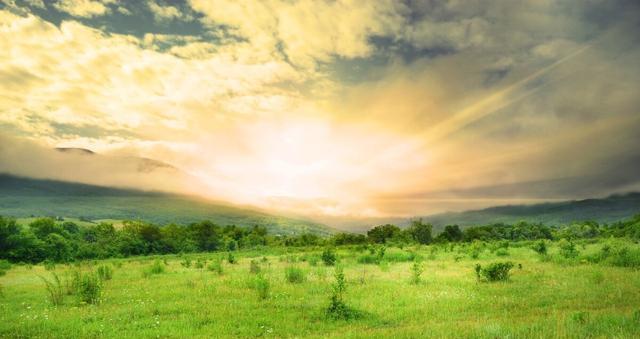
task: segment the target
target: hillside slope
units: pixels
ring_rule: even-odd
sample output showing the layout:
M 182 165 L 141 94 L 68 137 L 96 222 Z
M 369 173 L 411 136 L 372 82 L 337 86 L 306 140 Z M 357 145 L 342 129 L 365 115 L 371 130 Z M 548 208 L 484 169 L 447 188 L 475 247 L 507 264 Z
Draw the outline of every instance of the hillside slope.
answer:
M 577 221 L 593 220 L 602 223 L 608 223 L 628 218 L 640 212 L 640 193 L 630 193 L 621 195 L 613 195 L 606 198 L 578 200 L 526 205 L 514 205 L 491 207 L 485 209 L 437 214 L 425 217 L 423 219 L 434 224 L 440 230 L 444 225 L 455 224 L 462 226 L 481 225 L 493 223 L 514 223 L 519 221 L 540 222 L 551 225 L 565 224 Z
M 259 211 L 215 203 L 194 197 L 163 193 L 113 188 L 51 180 L 32 179 L 0 174 L 0 215 L 10 216 L 22 218 L 32 216 L 59 216 L 81 218 L 87 220 L 112 219 L 138 219 L 161 224 L 174 223 L 187 223 L 204 220 L 210 220 L 221 225 L 234 224 L 240 226 L 248 226 L 259 225 L 267 227 L 270 232 L 276 234 L 293 234 L 309 232 L 317 234 L 331 234 L 333 230 L 317 222 L 272 215 Z

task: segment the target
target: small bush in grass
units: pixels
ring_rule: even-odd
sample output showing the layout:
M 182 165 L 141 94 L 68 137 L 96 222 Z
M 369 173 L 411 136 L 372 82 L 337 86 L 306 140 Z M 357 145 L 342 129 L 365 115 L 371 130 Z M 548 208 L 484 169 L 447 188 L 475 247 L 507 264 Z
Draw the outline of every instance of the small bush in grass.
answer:
M 571 317 L 572 321 L 582 324 L 584 324 L 588 322 L 589 318 L 589 313 L 584 311 L 580 311 L 572 314 Z
M 66 279 L 65 280 L 65 291 L 67 295 L 72 295 L 76 293 L 80 282 L 81 277 L 81 273 L 79 270 L 75 269 L 68 274 Z
M 233 253 L 229 252 L 227 256 L 227 260 L 229 264 L 235 264 L 237 262 L 235 257 Z
M 347 320 L 352 319 L 356 316 L 356 312 L 349 307 L 345 302 L 344 297 L 346 290 L 346 280 L 342 268 L 338 267 L 335 271 L 335 281 L 332 287 L 332 292 L 329 305 L 326 310 L 327 317 L 336 320 Z
M 40 275 L 40 278 L 44 281 L 46 288 L 47 296 L 52 305 L 57 306 L 62 305 L 64 298 L 64 290 L 62 282 L 57 274 L 54 271 L 52 274 L 52 279 L 48 280 Z
M 576 248 L 575 244 L 571 240 L 561 239 L 558 243 L 559 249 L 560 247 L 560 252 L 561 256 L 565 258 L 570 259 L 576 258 L 579 254 L 579 252 Z
M 256 274 L 257 274 L 261 272 L 261 267 L 256 259 L 252 259 L 250 263 L 250 272 Z
M 537 253 L 543 256 L 547 255 L 548 249 L 546 242 L 543 240 L 539 240 L 533 244 L 532 249 Z
M 310 266 L 317 266 L 319 261 L 319 259 L 318 257 L 314 255 L 309 258 L 308 262 Z
M 189 258 L 185 258 L 185 260 L 184 258 L 182 262 L 181 260 L 181 266 L 185 267 L 186 268 L 190 268 L 192 263 L 191 259 Z
M 146 277 L 156 274 L 161 274 L 165 272 L 165 267 L 161 261 L 157 260 L 156 260 L 149 268 L 142 273 Z
M 335 253 L 332 248 L 328 247 L 323 251 L 321 258 L 323 262 L 326 266 L 334 266 L 337 260 L 337 257 Z
M 500 248 L 495 251 L 496 256 L 500 256 L 504 257 L 505 256 L 509 256 L 509 253 L 507 249 L 503 248 Z
M 288 282 L 291 283 L 301 283 L 305 281 L 306 277 L 305 272 L 301 269 L 297 267 L 288 267 L 286 268 L 285 269 L 285 276 Z
M 200 269 L 204 268 L 205 264 L 205 262 L 201 259 L 197 259 L 196 263 L 195 264 L 195 268 Z
M 120 261 L 115 261 L 114 263 L 113 261 L 113 266 L 116 268 L 121 268 L 122 266 L 122 262 Z
M 258 294 L 259 299 L 263 300 L 268 298 L 270 293 L 270 283 L 268 279 L 262 274 L 258 274 L 255 278 L 254 283 L 254 287 L 256 290 Z
M 0 298 L 3 298 L 4 296 L 4 288 L 0 283 Z
M 424 267 L 420 261 L 416 260 L 417 261 L 414 261 L 411 269 L 412 273 L 411 283 L 416 284 L 420 284 L 421 280 L 421 276 L 424 271 Z
M 640 309 L 636 310 L 635 310 L 632 315 L 632 318 L 635 322 L 640 323 Z
M 7 260 L 0 260 L 0 276 L 1 276 L 5 275 L 7 271 L 11 269 L 12 266 L 11 265 Z
M 97 274 L 101 281 L 104 281 L 111 280 L 113 275 L 113 271 L 110 266 L 104 265 L 102 265 L 97 268 Z
M 375 264 L 379 263 L 378 257 L 374 255 L 369 254 L 365 254 L 358 257 L 357 262 L 361 264 Z
M 604 274 L 600 271 L 593 271 L 588 277 L 590 282 L 597 285 L 603 283 L 605 279 Z
M 496 262 L 490 264 L 483 268 L 480 264 L 476 264 L 475 268 L 475 272 L 478 280 L 481 281 L 493 282 L 498 281 L 505 281 L 509 280 L 510 271 L 514 265 L 512 262 Z
M 217 273 L 218 275 L 222 275 L 223 273 L 223 269 L 222 262 L 219 260 L 215 260 L 211 262 L 207 267 L 208 270 Z
M 77 292 L 78 297 L 80 302 L 90 304 L 95 304 L 99 303 L 102 290 L 102 285 L 100 279 L 96 273 L 90 272 L 91 273 L 82 274 L 78 287 Z
M 50 271 L 55 270 L 56 267 L 55 262 L 49 260 L 45 260 L 47 261 L 44 261 L 43 265 L 45 269 L 45 270 Z

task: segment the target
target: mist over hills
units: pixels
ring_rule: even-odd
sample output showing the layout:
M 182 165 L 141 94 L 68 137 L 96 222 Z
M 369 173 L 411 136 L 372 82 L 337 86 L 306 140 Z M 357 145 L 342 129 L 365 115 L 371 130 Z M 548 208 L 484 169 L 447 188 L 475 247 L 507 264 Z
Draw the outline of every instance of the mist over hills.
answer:
M 273 234 L 296 234 L 301 233 L 329 234 L 335 231 L 319 223 L 301 219 L 278 216 L 257 210 L 213 202 L 190 196 L 159 192 L 115 188 L 51 180 L 36 179 L 0 174 L 0 215 L 19 217 L 42 216 L 56 216 L 80 218 L 86 220 L 114 219 L 119 220 L 131 219 L 148 221 L 161 224 L 176 223 L 184 224 L 204 220 L 209 220 L 221 225 L 251 226 L 256 225 L 265 226 Z

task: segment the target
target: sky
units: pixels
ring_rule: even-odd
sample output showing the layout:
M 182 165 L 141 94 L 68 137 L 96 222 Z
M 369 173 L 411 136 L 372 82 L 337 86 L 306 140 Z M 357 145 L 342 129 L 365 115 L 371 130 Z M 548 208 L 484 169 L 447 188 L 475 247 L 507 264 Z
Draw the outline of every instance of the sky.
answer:
M 497 205 L 595 197 L 640 189 L 640 6 L 637 1 L 593 0 L 523 0 L 519 1 L 443 0 L 304 1 L 288 0 L 140 0 L 0 0 L 0 172 L 25 176 L 200 195 L 211 199 L 300 215 L 348 218 L 411 216 Z M 55 148 L 84 148 L 96 153 L 60 152 Z

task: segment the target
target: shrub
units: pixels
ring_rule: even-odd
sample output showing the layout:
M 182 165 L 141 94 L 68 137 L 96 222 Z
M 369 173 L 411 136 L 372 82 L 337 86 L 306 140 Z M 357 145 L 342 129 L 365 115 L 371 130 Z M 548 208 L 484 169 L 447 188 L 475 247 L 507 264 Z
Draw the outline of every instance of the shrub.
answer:
M 335 271 L 335 281 L 332 287 L 332 292 L 329 305 L 326 310 L 326 314 L 329 318 L 337 320 L 341 319 L 344 320 L 348 320 L 354 318 L 356 314 L 344 301 L 344 295 L 346 291 L 346 282 L 344 274 L 342 268 L 338 267 Z
M 268 279 L 262 274 L 258 274 L 255 278 L 254 283 L 254 287 L 258 293 L 258 295 L 259 299 L 263 300 L 268 298 L 270 293 L 270 283 Z
M 47 260 L 43 262 L 43 267 L 44 265 L 45 270 L 50 271 L 55 270 L 56 265 L 55 264 L 54 262 L 50 260 Z
M 323 251 L 321 258 L 323 262 L 326 266 L 334 266 L 337 260 L 337 257 L 332 248 L 328 247 Z
M 223 271 L 222 262 L 218 260 L 213 260 L 207 267 L 207 269 L 210 271 L 215 272 L 219 275 L 223 275 Z
M 258 262 L 257 260 L 253 259 L 250 263 L 250 272 L 256 274 L 260 273 L 261 271 L 261 267 Z
M 577 250 L 575 245 L 572 241 L 564 239 L 561 239 L 558 244 L 560 249 L 560 253 L 562 257 L 569 259 L 575 258 L 579 255 L 579 251 Z
M 181 266 L 185 267 L 186 268 L 190 268 L 192 263 L 192 262 L 190 258 L 186 258 L 181 262 Z
M 65 281 L 65 290 L 67 295 L 71 295 L 75 294 L 78 288 L 80 281 L 81 276 L 81 272 L 78 270 L 73 270 L 70 274 Z
M 5 275 L 7 271 L 11 269 L 12 266 L 11 265 L 7 260 L 0 260 L 0 276 L 1 276 Z
M 476 264 L 475 268 L 475 272 L 478 280 L 481 281 L 495 282 L 496 281 L 505 281 L 509 280 L 510 271 L 514 265 L 512 262 L 496 262 L 490 264 L 483 268 L 480 264 Z
M 379 263 L 378 257 L 374 255 L 369 254 L 365 254 L 358 257 L 357 262 L 361 264 L 375 264 Z
M 158 260 L 156 260 L 148 269 L 144 271 L 144 275 L 147 276 L 155 274 L 161 274 L 165 272 L 165 266 Z
M 301 283 L 305 281 L 306 277 L 305 273 L 302 269 L 295 267 L 288 267 L 286 268 L 285 269 L 285 274 L 286 280 L 290 283 Z
M 99 277 L 94 273 L 87 273 L 82 275 L 78 286 L 77 293 L 79 300 L 84 303 L 91 304 L 96 304 L 99 302 L 102 290 L 102 286 Z
M 229 264 L 234 264 L 236 263 L 236 259 L 234 255 L 232 254 L 234 253 L 229 252 L 227 256 L 227 260 Z
M 496 256 L 509 256 L 509 253 L 507 249 L 503 248 L 500 248 L 495 251 Z
M 205 262 L 201 259 L 197 259 L 196 263 L 195 264 L 195 268 L 200 269 L 204 268 L 204 266 Z
M 419 284 L 421 281 L 421 276 L 424 271 L 424 267 L 423 267 L 422 263 L 416 260 L 413 264 L 411 269 L 412 273 L 412 277 L 411 282 L 414 284 Z
M 537 253 L 544 256 L 545 255 L 547 255 L 548 250 L 546 242 L 543 240 L 539 240 L 533 244 L 532 249 Z
M 40 277 L 44 282 L 46 287 L 47 296 L 52 305 L 57 306 L 62 305 L 64 298 L 64 291 L 62 283 L 58 275 L 54 271 L 51 276 L 53 277 L 51 281 L 41 276 Z
M 113 271 L 110 266 L 104 265 L 102 265 L 97 268 L 97 274 L 101 281 L 104 281 L 111 280 L 113 275 Z

